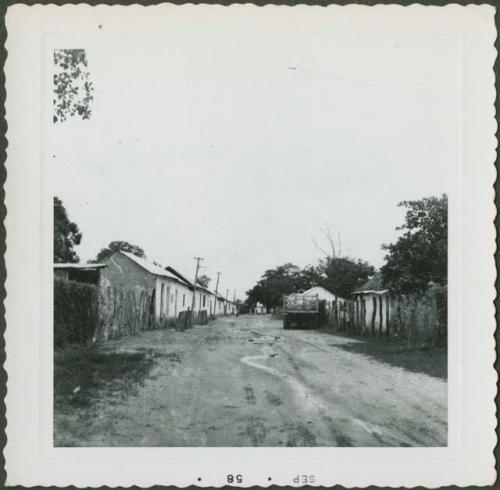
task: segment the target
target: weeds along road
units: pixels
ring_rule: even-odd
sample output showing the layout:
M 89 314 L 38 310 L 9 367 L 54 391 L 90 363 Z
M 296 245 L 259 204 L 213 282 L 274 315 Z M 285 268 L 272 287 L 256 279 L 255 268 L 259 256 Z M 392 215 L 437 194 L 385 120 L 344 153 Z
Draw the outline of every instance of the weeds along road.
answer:
M 96 394 L 87 394 L 92 398 L 86 406 L 65 410 L 55 408 L 55 445 L 98 446 L 441 446 L 447 444 L 447 386 L 444 380 L 404 370 L 340 348 L 341 344 L 356 341 L 315 331 L 283 330 L 282 322 L 266 316 L 224 317 L 204 326 L 198 326 L 186 331 L 154 330 L 132 337 L 106 343 L 103 347 L 109 353 L 141 352 L 154 361 L 138 382 L 110 384 Z

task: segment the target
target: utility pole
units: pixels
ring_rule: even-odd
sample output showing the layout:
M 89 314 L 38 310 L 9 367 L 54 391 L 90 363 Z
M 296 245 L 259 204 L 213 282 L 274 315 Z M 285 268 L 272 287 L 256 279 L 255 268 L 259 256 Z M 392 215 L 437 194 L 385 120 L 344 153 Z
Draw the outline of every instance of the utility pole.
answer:
M 196 299 L 196 290 L 198 275 L 199 270 L 200 266 L 200 262 L 204 259 L 200 257 L 194 257 L 194 260 L 196 260 L 196 267 L 194 283 L 193 291 L 192 306 L 191 318 L 192 318 L 191 322 L 191 326 L 193 324 L 195 311 Z
M 217 301 L 218 292 L 219 280 L 221 273 L 222 272 L 217 272 L 217 277 L 215 293 L 214 310 L 213 314 L 215 317 L 217 310 Z
M 226 289 L 226 314 L 228 313 L 229 305 L 228 306 L 229 300 L 229 289 Z

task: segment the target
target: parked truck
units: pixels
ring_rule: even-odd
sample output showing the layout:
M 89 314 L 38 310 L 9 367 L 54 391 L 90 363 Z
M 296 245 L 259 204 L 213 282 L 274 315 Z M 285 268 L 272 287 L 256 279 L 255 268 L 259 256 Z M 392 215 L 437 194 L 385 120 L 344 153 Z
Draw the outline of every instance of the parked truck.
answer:
M 284 329 L 292 329 L 297 328 L 306 329 L 317 328 L 319 324 L 320 308 L 320 303 L 318 294 L 305 295 L 303 294 L 294 294 L 283 297 L 283 313 Z

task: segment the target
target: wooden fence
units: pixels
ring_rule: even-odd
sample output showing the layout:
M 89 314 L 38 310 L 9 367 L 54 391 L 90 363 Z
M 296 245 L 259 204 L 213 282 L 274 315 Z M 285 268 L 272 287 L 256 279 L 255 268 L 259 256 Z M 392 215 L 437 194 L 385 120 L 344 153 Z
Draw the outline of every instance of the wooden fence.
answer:
M 326 323 L 329 328 L 352 335 L 399 338 L 406 339 L 409 345 L 417 345 L 442 344 L 447 338 L 447 292 L 446 287 L 435 287 L 429 288 L 425 295 L 391 296 L 387 294 L 361 294 L 351 300 L 335 301 L 328 305 Z
M 145 289 L 141 289 L 136 291 L 125 291 L 121 288 L 117 288 L 107 287 L 105 290 L 101 289 L 99 296 L 99 326 L 97 334 L 97 339 L 105 339 L 116 338 L 137 333 L 154 327 L 154 295 L 150 293 Z
M 154 328 L 165 328 L 169 326 L 183 330 L 195 324 L 208 324 L 208 313 L 204 310 L 195 313 L 194 318 L 190 310 L 179 313 L 176 318 L 170 317 L 164 317 L 159 320 L 155 320 L 155 299 L 153 291 L 149 291 L 144 287 L 126 291 L 122 288 L 105 287 L 100 289 L 99 296 L 99 324 L 96 334 L 96 340 L 112 339 L 135 334 L 142 331 Z

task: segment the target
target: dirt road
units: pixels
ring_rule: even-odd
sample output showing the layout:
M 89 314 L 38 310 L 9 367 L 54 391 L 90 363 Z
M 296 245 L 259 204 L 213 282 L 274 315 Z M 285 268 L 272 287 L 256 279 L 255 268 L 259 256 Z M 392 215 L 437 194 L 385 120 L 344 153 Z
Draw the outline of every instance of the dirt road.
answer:
M 283 330 L 281 322 L 266 316 L 256 315 L 224 318 L 183 332 L 156 330 L 109 343 L 103 346 L 113 352 L 145 351 L 155 360 L 141 383 L 127 388 L 105 390 L 87 407 L 63 414 L 55 412 L 55 445 L 102 446 L 441 446 L 447 443 L 447 383 L 443 380 L 388 365 L 338 347 L 357 341 L 314 331 Z

